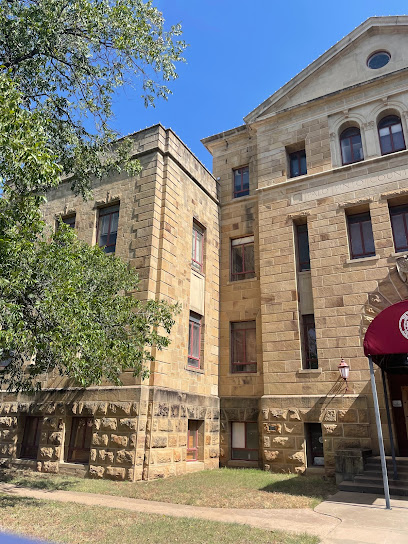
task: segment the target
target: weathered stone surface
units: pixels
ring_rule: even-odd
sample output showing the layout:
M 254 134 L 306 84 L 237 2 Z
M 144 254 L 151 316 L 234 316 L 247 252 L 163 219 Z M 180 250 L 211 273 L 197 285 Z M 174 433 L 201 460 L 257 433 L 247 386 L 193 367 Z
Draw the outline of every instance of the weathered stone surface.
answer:
M 322 420 L 324 421 L 331 422 L 335 422 L 336 420 L 336 410 L 331 409 L 327 409 L 323 414 Z
M 265 450 L 264 452 L 264 456 L 265 460 L 269 462 L 273 462 L 277 460 L 281 457 L 281 452 L 277 450 L 274 451 L 270 450 Z
M 154 448 L 158 448 L 167 447 L 167 436 L 165 435 L 153 435 L 151 439 L 151 447 Z
M 113 464 L 114 460 L 114 454 L 113 452 L 108 450 L 100 449 L 101 450 L 97 450 L 97 461 L 101 463 L 106 463 Z
M 133 465 L 134 461 L 134 452 L 125 450 L 121 450 L 117 452 L 116 457 L 116 463 L 120 465 Z
M 17 426 L 17 418 L 15 417 L 0 417 L 0 427 L 5 428 L 12 428 Z
M 369 436 L 369 427 L 368 425 L 352 424 L 345 424 L 343 427 L 345 437 L 356 438 L 365 438 Z
M 269 411 L 269 420 L 271 421 L 280 420 L 278 421 L 283 421 L 287 419 L 287 410 L 272 409 L 270 410 Z
M 93 433 L 92 438 L 92 444 L 95 446 L 107 446 L 108 444 L 109 439 L 108 434 L 105 434 Z
M 120 419 L 119 422 L 117 429 L 120 431 L 125 432 L 131 432 L 136 430 L 137 428 L 137 419 L 135 418 L 123 418 L 125 419 Z
M 59 471 L 59 462 L 45 461 L 42 464 L 42 466 L 41 471 L 45 473 L 53 473 L 57 474 Z
M 128 437 L 114 434 L 113 433 L 110 437 L 110 445 L 114 447 L 126 447 L 128 443 Z
M 117 402 L 113 403 L 109 403 L 108 408 L 108 412 L 109 414 L 113 414 L 117 416 L 129 416 L 131 413 L 132 407 L 132 403 L 130 402 Z
M 335 424 L 324 424 L 322 425 L 323 429 L 323 434 L 326 434 L 332 436 L 342 436 L 343 433 L 343 429 L 341 425 Z
M 99 466 L 90 465 L 89 468 L 89 477 L 91 478 L 100 479 L 98 478 L 103 478 L 105 470 L 105 467 Z
M 100 428 L 103 430 L 116 430 L 117 428 L 117 419 L 115 418 L 103 418 L 101 419 Z
M 305 457 L 303 452 L 296 452 L 288 457 L 288 459 L 298 464 L 305 464 Z
M 105 473 L 105 477 L 112 480 L 124 480 L 125 478 L 126 473 L 125 468 L 117 467 L 107 467 Z
M 48 443 L 54 445 L 60 445 L 62 442 L 62 433 L 58 432 L 53 432 L 48 435 Z
M 289 448 L 294 449 L 295 447 L 295 438 L 291 436 L 290 437 L 284 436 L 277 436 L 275 437 L 271 437 L 271 447 L 275 448 L 280 446 L 284 448 Z
M 40 447 L 38 457 L 43 460 L 58 460 L 60 455 L 60 448 L 58 447 Z
M 338 420 L 339 422 L 350 423 L 357 423 L 358 419 L 358 414 L 356 410 L 352 410 L 350 409 L 348 410 L 339 410 L 338 413 Z

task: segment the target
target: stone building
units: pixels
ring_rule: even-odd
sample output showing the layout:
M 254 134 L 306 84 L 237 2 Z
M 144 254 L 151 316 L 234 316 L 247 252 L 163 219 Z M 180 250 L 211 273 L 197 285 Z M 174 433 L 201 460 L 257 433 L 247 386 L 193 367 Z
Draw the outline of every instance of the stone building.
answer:
M 172 132 L 158 125 L 132 135 L 135 154 L 144 166 L 140 177 L 118 176 L 95 185 L 92 202 L 83 202 L 63 186 L 50 195 L 45 214 L 51 225 L 59 217 L 76 228 L 80 237 L 91 244 L 98 243 L 130 262 L 139 272 L 142 287 L 135 296 L 180 301 L 182 308 L 171 335 L 171 347 L 157 355 L 148 379 L 141 381 L 125 373 L 122 387 L 102 386 L 81 390 L 52 376 L 44 377 L 45 392 L 35 398 L 2 394 L 0 425 L 0 462 L 55 472 L 73 472 L 117 479 L 149 479 L 222 465 L 259 467 L 273 471 L 334 471 L 335 457 L 342 451 L 378 451 L 368 366 L 363 349 L 363 339 L 369 323 L 384 309 L 408 297 L 408 156 L 408 17 L 370 17 L 245 117 L 243 125 L 202 140 L 213 156 L 213 177 Z M 398 455 L 407 457 L 408 377 L 400 373 L 387 376 Z M 351 368 L 347 384 L 340 378 L 338 367 L 342 357 Z M 388 431 L 384 426 L 386 450 L 390 447 Z
M 367 326 L 382 309 L 408 297 L 407 284 L 396 271 L 396 260 L 408 253 L 408 153 L 406 149 L 408 109 L 408 17 L 373 17 L 364 22 L 246 116 L 243 125 L 202 140 L 213 157 L 213 173 L 220 181 L 221 221 L 219 394 L 221 406 L 221 431 L 220 460 L 223 465 L 259 465 L 268 470 L 302 472 L 307 468 L 333 472 L 336 452 L 346 449 L 378 451 L 368 366 L 362 343 Z M 404 375 L 388 377 L 398 454 L 407 455 L 408 380 Z M 342 357 L 351 368 L 347 386 L 340 378 L 338 367 Z M 386 448 L 389 452 L 388 430 L 384 428 Z
M 136 297 L 179 301 L 182 307 L 172 331 L 172 344 L 164 351 L 155 353 L 155 362 L 151 365 L 149 378 L 143 380 L 133 377 L 132 372 L 123 373 L 123 387 L 114 387 L 108 384 L 83 390 L 54 375 L 44 376 L 43 393 L 34 397 L 2 394 L 0 425 L 0 462 L 50 472 L 72 473 L 123 480 L 149 479 L 184 473 L 188 471 L 218 467 L 219 441 L 218 356 L 219 211 L 216 180 L 171 130 L 158 125 L 132 135 L 134 156 L 140 159 L 143 170 L 139 176 L 132 177 L 122 174 L 94 185 L 92 200 L 86 202 L 71 193 L 68 182 L 49 194 L 45 214 L 48 223 L 56 227 L 59 217 L 76 229 L 79 237 L 91 244 L 99 243 L 137 268 L 141 282 Z

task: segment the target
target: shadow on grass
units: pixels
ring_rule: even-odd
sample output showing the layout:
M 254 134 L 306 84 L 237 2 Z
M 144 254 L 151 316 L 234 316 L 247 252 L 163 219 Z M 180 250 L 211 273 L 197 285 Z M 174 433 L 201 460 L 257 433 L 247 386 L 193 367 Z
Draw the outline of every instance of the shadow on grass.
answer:
M 334 480 L 315 477 L 301 476 L 297 476 L 286 480 L 277 481 L 267 485 L 260 490 L 272 493 L 283 493 L 291 495 L 311 497 L 309 498 L 324 500 L 330 495 L 336 492 L 337 490 Z
M 30 507 L 34 506 L 37 507 L 43 507 L 44 503 L 39 500 L 27 497 L 17 497 L 10 495 L 0 495 L 0 509 L 3 508 L 17 507 L 25 506 Z
M 32 489 L 49 490 L 51 491 L 56 490 L 70 490 L 74 489 L 75 485 L 73 482 L 67 481 L 58 481 L 51 478 L 32 477 L 26 474 L 17 473 L 17 472 L 9 470 L 0 470 L 0 482 L 7 483 L 11 483 L 19 487 L 24 487 Z

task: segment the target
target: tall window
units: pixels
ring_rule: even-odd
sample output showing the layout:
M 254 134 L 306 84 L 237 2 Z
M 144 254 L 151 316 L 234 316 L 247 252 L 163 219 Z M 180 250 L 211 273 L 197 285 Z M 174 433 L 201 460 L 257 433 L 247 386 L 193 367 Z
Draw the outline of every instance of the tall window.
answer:
M 405 148 L 405 144 L 401 121 L 399 117 L 394 115 L 383 118 L 378 124 L 378 129 L 382 156 L 383 155 L 406 149 Z
M 317 369 L 318 367 L 317 345 L 316 340 L 316 333 L 314 315 L 312 314 L 308 314 L 301 317 L 303 329 L 303 367 L 306 369 Z
M 203 255 L 204 235 L 204 231 L 198 224 L 194 222 L 193 224 L 192 237 L 192 267 L 198 271 L 203 273 Z
M 79 417 L 73 417 L 72 420 L 71 432 L 68 450 L 68 455 L 67 460 L 71 462 L 88 463 L 91 443 L 92 439 L 92 434 L 93 418 Z
M 344 165 L 357 162 L 363 160 L 364 158 L 363 150 L 360 131 L 358 127 L 352 127 L 343 131 L 340 136 L 340 142 L 342 158 L 342 164 Z
M 392 227 L 395 248 L 396 252 L 404 251 L 408 251 L 408 205 L 400 205 L 398 206 L 390 206 L 389 208 Z
M 75 228 L 76 219 L 76 215 L 72 215 L 70 216 L 61 218 L 63 223 L 67 225 L 72 228 Z
M 119 212 L 119 205 L 115 205 L 109 207 L 103 208 L 99 210 L 98 240 L 98 244 L 100 247 L 104 246 L 104 251 L 107 253 L 115 252 L 117 236 Z
M 298 270 L 301 271 L 310 270 L 310 258 L 309 247 L 308 232 L 308 228 L 307 224 L 301 224 L 299 225 L 295 225 L 296 232 L 297 246 L 297 252 Z
M 201 338 L 201 316 L 190 311 L 189 326 L 189 332 L 188 355 L 188 366 L 196 368 L 201 368 L 200 354 Z
M 252 278 L 255 276 L 254 263 L 254 236 L 247 236 L 249 237 L 240 238 L 231 240 L 231 280 L 233 281 Z
M 366 212 L 361 214 L 349 215 L 347 217 L 350 247 L 350 253 L 352 259 L 368 257 L 375 255 L 375 249 L 372 228 L 370 213 Z
M 187 448 L 187 456 L 186 461 L 194 461 L 198 460 L 198 442 L 199 426 L 202 422 L 195 420 L 188 420 L 188 425 Z
M 259 441 L 258 430 L 258 426 L 257 422 L 232 422 L 231 429 L 232 438 L 231 441 L 232 446 L 231 453 L 231 459 L 250 460 L 254 461 L 258 460 Z
M 240 197 L 244 196 L 249 195 L 249 168 L 250 167 L 246 166 L 241 168 L 235 169 L 233 170 L 234 184 L 234 189 L 233 194 L 234 198 Z
M 21 458 L 30 459 L 36 460 L 39 446 L 42 418 L 40 417 L 27 416 L 25 422 L 24 432 L 21 446 L 20 455 Z
M 246 322 L 237 322 L 231 323 L 231 369 L 232 373 L 252 373 L 257 371 L 256 342 L 256 321 L 248 321 Z
M 303 150 L 297 151 L 289 154 L 290 174 L 291 178 L 307 174 L 306 153 L 304 149 Z

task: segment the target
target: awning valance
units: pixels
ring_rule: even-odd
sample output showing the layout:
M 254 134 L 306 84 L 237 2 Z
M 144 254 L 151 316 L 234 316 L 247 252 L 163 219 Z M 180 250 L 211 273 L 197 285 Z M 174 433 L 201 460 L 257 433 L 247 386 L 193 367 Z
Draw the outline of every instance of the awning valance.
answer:
M 366 356 L 397 354 L 408 353 L 408 299 L 397 303 L 385 309 L 376 316 L 369 326 L 365 335 L 364 342 L 364 352 Z

